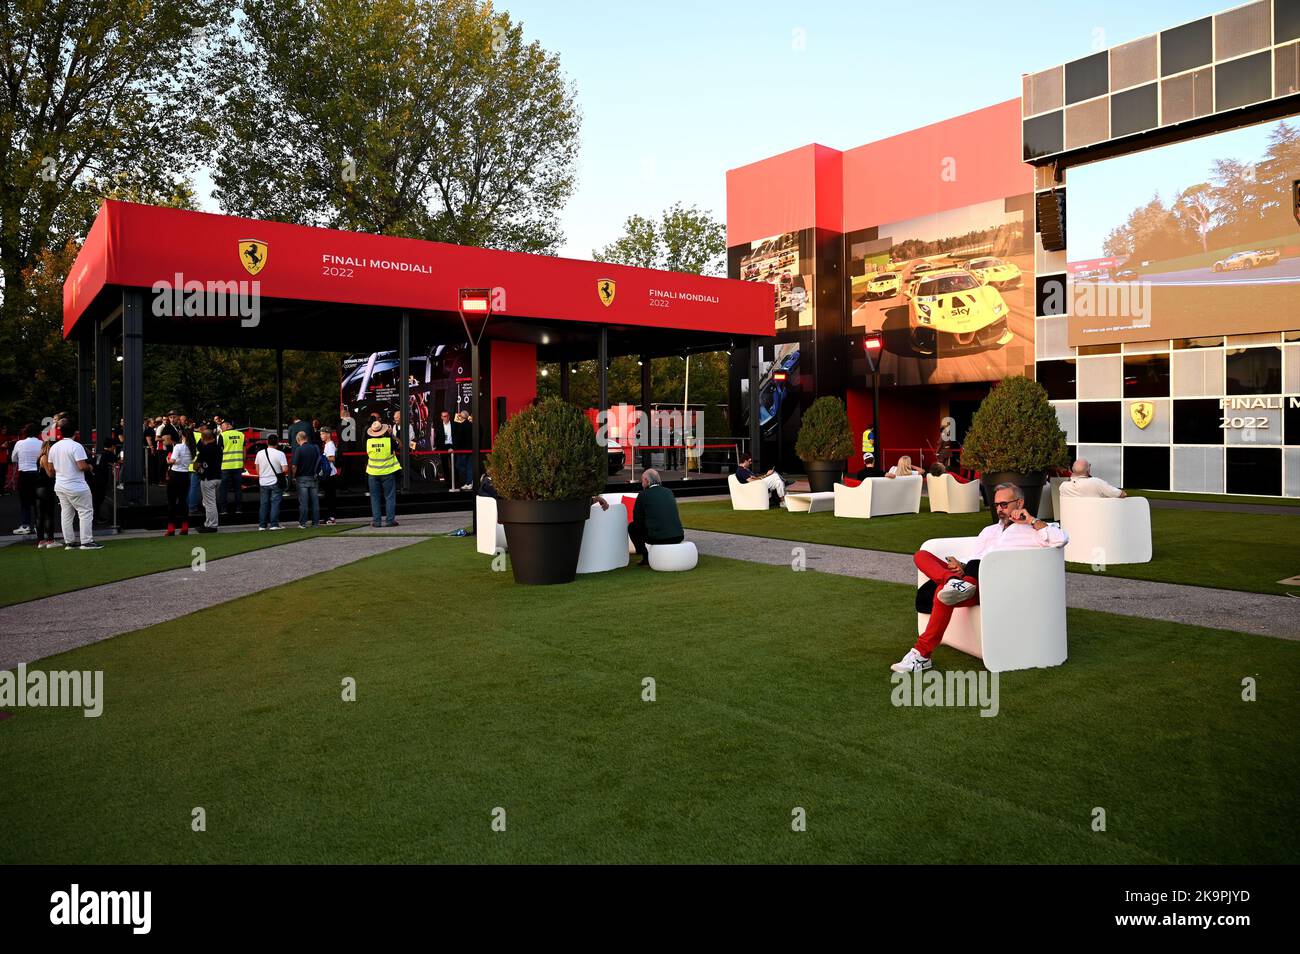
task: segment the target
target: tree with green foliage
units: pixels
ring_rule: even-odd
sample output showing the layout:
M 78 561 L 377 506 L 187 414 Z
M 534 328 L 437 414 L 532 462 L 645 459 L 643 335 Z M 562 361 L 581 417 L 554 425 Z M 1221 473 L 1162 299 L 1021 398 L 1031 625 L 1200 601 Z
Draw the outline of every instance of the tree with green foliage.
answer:
M 552 252 L 562 238 L 557 216 L 573 188 L 579 126 L 574 90 L 561 72 L 558 57 L 524 40 L 521 26 L 504 13 L 472 0 L 241 0 L 242 27 L 222 38 L 207 103 L 214 149 L 215 196 L 228 213 L 337 228 L 531 252 Z
M 598 261 L 709 276 L 722 275 L 725 269 L 725 226 L 704 210 L 675 203 L 663 212 L 657 221 L 635 214 L 625 221 L 623 235 L 600 250 L 593 251 L 592 258 Z
M 62 283 L 103 197 L 155 200 L 189 197 L 188 181 L 205 152 L 197 133 L 197 94 L 211 49 L 208 40 L 230 20 L 231 0 L 94 0 L 7 0 L 0 11 L 0 275 L 4 283 L 0 320 L 0 417 L 11 422 L 75 404 L 75 352 L 62 339 Z

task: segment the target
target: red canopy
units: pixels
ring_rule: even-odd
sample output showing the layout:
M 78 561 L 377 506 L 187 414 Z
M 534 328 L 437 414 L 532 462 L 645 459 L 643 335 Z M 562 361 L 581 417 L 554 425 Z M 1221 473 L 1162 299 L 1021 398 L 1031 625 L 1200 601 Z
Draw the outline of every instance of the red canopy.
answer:
M 461 287 L 502 288 L 505 315 L 520 318 L 767 336 L 773 332 L 774 300 L 771 285 L 537 255 L 458 246 L 420 240 L 349 232 L 106 200 L 100 210 L 64 286 L 64 336 L 70 336 L 80 319 L 108 286 L 150 288 L 161 282 L 247 282 L 249 291 L 267 298 L 455 313 Z M 106 297 L 103 308 L 116 307 Z

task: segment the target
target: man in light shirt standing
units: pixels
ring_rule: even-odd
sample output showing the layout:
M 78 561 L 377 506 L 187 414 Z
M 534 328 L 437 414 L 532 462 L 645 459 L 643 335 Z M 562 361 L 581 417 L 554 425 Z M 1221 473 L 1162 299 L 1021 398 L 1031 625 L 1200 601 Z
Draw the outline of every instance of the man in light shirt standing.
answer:
M 13 461 L 17 471 L 17 488 L 20 502 L 21 518 L 20 526 L 12 532 L 16 535 L 25 535 L 33 533 L 37 486 L 37 468 L 43 441 L 37 436 L 39 429 L 36 424 L 30 423 L 21 428 L 21 439 L 15 443 L 13 451 Z
M 1126 493 L 1110 484 L 1103 479 L 1091 475 L 1090 464 L 1086 459 L 1081 458 L 1072 463 L 1070 479 L 1060 485 L 1059 494 L 1064 497 L 1113 498 L 1125 498 Z
M 93 541 L 93 497 L 85 476 L 93 471 L 83 446 L 70 437 L 76 432 L 70 420 L 65 418 L 59 422 L 59 432 L 65 435 L 50 448 L 48 458 L 55 475 L 55 493 L 61 505 L 62 527 L 65 551 L 75 548 L 74 517 L 80 526 L 80 550 L 102 550 L 102 545 Z
M 1025 508 L 1022 490 L 1014 484 L 1002 483 L 995 488 L 994 507 L 999 521 L 987 527 L 979 534 L 975 551 L 965 564 L 950 556 L 943 560 L 923 549 L 914 555 L 914 564 L 935 586 L 929 622 L 913 648 L 890 668 L 896 672 L 924 671 L 932 668 L 931 655 L 941 641 L 956 605 L 978 605 L 978 561 L 988 554 L 999 550 L 1062 547 L 1068 542 L 1068 534 L 1057 525 L 1035 519 Z

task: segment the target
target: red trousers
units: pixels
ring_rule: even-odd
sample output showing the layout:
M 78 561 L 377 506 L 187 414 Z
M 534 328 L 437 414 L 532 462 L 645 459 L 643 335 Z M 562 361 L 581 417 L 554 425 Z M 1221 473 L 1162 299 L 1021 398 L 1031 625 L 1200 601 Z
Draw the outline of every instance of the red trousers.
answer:
M 960 578 L 974 585 L 978 585 L 975 578 L 950 569 L 945 561 L 926 551 L 918 551 L 914 556 L 914 562 L 920 572 L 936 583 L 936 590 L 927 626 L 918 638 L 914 648 L 922 655 L 928 658 L 940 643 L 955 608 L 945 604 L 938 599 L 938 593 L 949 579 Z M 962 604 L 966 606 L 978 605 L 979 595 L 977 588 L 974 596 Z

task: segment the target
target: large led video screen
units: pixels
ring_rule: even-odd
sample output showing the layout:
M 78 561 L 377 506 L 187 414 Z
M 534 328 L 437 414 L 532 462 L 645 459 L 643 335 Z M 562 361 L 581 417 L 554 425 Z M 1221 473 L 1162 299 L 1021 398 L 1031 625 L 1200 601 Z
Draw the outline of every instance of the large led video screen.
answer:
M 436 442 L 432 430 L 444 409 L 452 414 L 471 407 L 472 393 L 468 345 L 435 345 L 423 353 L 412 354 L 409 361 L 408 395 L 409 407 L 405 416 L 410 437 L 415 443 L 414 451 L 432 451 Z M 378 412 L 389 422 L 400 408 L 399 352 L 389 350 L 348 356 L 342 360 L 340 394 L 340 401 L 364 427 L 371 412 Z
M 851 323 L 854 330 L 883 331 L 883 351 L 879 367 L 884 379 L 902 385 L 990 381 L 1026 372 L 1033 363 L 1034 289 L 1030 194 L 988 201 L 846 234 L 847 273 L 849 278 Z
M 814 278 L 813 229 L 806 229 L 779 234 L 728 249 L 729 277 L 743 280 L 767 282 L 773 286 L 775 294 L 774 330 L 781 331 L 812 327 L 814 323 Z
M 1298 327 L 1300 310 L 1300 212 L 1296 211 L 1300 176 L 1300 122 L 1294 117 L 1215 134 L 1069 169 L 1067 179 L 1067 249 L 1069 277 L 1069 340 L 1072 345 L 1275 331 Z

